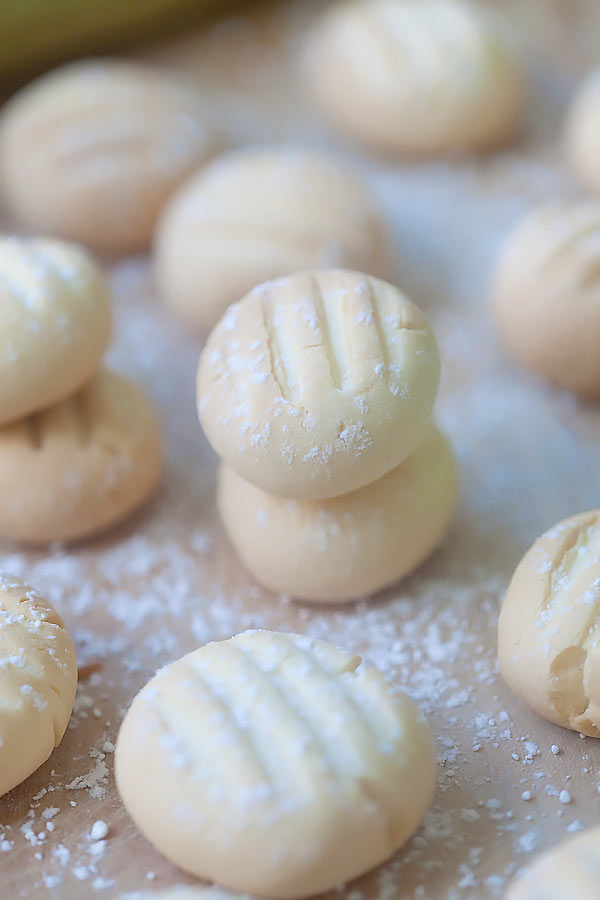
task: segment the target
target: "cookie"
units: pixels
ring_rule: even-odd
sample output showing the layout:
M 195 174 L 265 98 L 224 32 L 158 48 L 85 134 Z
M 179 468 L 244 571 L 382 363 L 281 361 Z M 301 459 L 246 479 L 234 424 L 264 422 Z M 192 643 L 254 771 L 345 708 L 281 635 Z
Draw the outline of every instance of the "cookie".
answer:
M 600 69 L 591 73 L 582 84 L 573 101 L 568 115 L 566 135 L 567 153 L 574 169 L 584 184 L 596 192 L 600 191 Z
M 379 274 L 382 267 L 384 228 L 373 197 L 358 178 L 334 157 L 306 149 L 281 148 L 251 149 L 226 154 L 186 182 L 167 206 L 160 220 L 156 244 L 156 272 L 159 289 L 167 305 L 192 331 L 205 332 L 214 326 L 229 304 L 239 299 L 259 283 L 300 270 L 338 266 Z
M 111 313 L 108 289 L 101 273 L 85 251 L 72 245 L 43 238 L 0 237 L 0 419 L 1 425 L 53 404 L 77 389 L 90 378 L 100 363 L 110 337 Z
M 0 796 L 18 785 L 44 763 L 61 741 L 72 711 L 77 683 L 77 670 L 74 646 L 61 618 L 49 603 L 34 590 L 11 577 L 0 574 Z
M 259 583 L 276 592 L 308 600 L 323 602 L 341 602 L 369 595 L 398 580 L 417 567 L 443 539 L 456 504 L 458 481 L 456 462 L 448 441 L 432 426 L 417 449 L 398 467 L 376 481 L 354 492 L 324 501 L 302 501 L 277 497 L 264 492 L 242 479 L 226 466 L 221 467 L 218 485 L 218 504 L 225 531 L 246 568 Z
M 324 118 L 349 137 L 388 153 L 427 155 L 488 148 L 506 141 L 518 130 L 523 106 L 523 77 L 511 36 L 501 18 L 472 4 L 456 0 L 345 0 L 325 9 L 307 43 L 304 66 L 307 89 Z
M 24 88 L 9 102 L 0 120 L 0 188 L 15 217 L 27 228 L 80 242 L 102 251 L 125 254 L 148 246 L 160 210 L 174 189 L 215 150 L 215 138 L 199 95 L 183 76 L 134 62 L 104 59 L 72 63 L 51 72 Z
M 280 900 L 309 896 L 338 886 L 390 857 L 416 830 L 431 802 L 436 777 L 431 731 L 410 699 L 355 655 L 321 641 L 293 634 L 246 632 L 226 641 L 208 644 L 161 670 L 136 696 L 120 728 L 115 758 L 117 784 L 125 806 L 142 832 L 168 859 L 189 873 L 233 889 Z
M 504 900 L 597 900 L 599 894 L 600 876 L 600 828 L 594 828 L 585 831 L 559 844 L 537 858 L 519 873 L 509 888 Z
M 507 239 L 498 261 L 493 288 L 493 309 L 498 329 L 507 349 L 522 364 L 560 386 L 584 394 L 600 396 L 600 230 L 600 204 L 592 201 L 577 201 L 552 204 L 533 211 L 520 222 Z
M 74 395 L 54 406 L 0 429 L 0 536 L 29 543 L 78 540 L 105 530 L 127 516 L 150 496 L 156 486 L 162 467 L 162 441 L 155 413 L 144 393 L 129 379 L 101 370 L 94 378 Z
M 538 714 L 559 725 L 593 737 L 600 737 L 600 650 L 598 644 L 600 629 L 600 511 L 596 510 L 574 516 L 556 525 L 537 540 L 522 559 L 513 576 L 501 609 L 498 628 L 498 656 L 501 674 L 511 689 Z
M 197 392 L 199 416 L 209 442 L 226 463 L 244 479 L 270 493 L 307 500 L 322 499 L 350 492 L 379 478 L 400 464 L 417 445 L 428 425 L 439 382 L 440 366 L 436 341 L 422 312 L 395 287 L 369 275 L 341 270 L 300 273 L 259 286 L 227 311 L 207 340 L 199 366 Z
M 157 892 L 151 891 L 145 891 L 130 893 L 121 896 L 119 900 L 253 900 L 246 895 L 232 894 L 213 887 L 209 887 L 202 885 L 198 886 L 180 885 Z

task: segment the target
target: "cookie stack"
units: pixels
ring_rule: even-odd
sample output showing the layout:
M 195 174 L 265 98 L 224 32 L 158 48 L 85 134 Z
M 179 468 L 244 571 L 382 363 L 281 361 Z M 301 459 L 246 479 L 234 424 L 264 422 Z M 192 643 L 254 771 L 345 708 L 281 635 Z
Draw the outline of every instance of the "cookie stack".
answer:
M 272 590 L 314 601 L 333 602 L 353 599 L 375 592 L 410 572 L 433 550 L 445 532 L 455 504 L 458 478 L 455 460 L 449 444 L 430 421 L 440 376 L 439 354 L 433 334 L 422 312 L 395 287 L 377 278 L 352 271 L 330 270 L 300 273 L 258 286 L 228 310 L 210 335 L 200 362 L 197 386 L 199 416 L 208 439 L 222 459 L 218 487 L 218 504 L 225 529 L 244 564 L 257 580 Z
M 99 368 L 110 336 L 110 299 L 103 277 L 88 255 L 76 246 L 49 239 L 0 238 L 0 512 L 0 536 L 32 543 L 75 540 L 100 531 L 127 514 L 147 497 L 157 482 L 161 467 L 161 442 L 157 420 L 146 396 L 129 380 Z

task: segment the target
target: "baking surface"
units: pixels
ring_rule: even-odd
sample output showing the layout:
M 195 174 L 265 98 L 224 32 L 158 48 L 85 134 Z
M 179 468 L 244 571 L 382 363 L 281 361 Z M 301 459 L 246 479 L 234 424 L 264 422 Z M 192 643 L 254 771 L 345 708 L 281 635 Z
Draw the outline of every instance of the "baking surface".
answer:
M 436 417 L 455 443 L 463 476 L 459 514 L 443 547 L 414 576 L 371 601 L 334 609 L 291 603 L 260 590 L 241 569 L 221 533 L 213 506 L 215 462 L 194 415 L 194 377 L 200 346 L 165 316 L 157 300 L 147 259 L 126 260 L 110 266 L 115 295 L 116 334 L 109 362 L 146 384 L 161 408 L 168 447 L 166 476 L 157 499 L 133 521 L 103 539 L 69 551 L 33 552 L 0 544 L 0 570 L 30 581 L 53 600 L 74 636 L 83 673 L 74 714 L 63 743 L 45 766 L 0 802 L 0 873 L 2 898 L 113 899 L 122 892 L 189 882 L 140 836 L 117 799 L 113 776 L 113 747 L 123 710 L 156 668 L 203 643 L 251 627 L 302 631 L 363 653 L 417 700 L 433 725 L 439 753 L 439 787 L 434 806 L 420 831 L 388 865 L 349 886 L 339 895 L 350 900 L 482 900 L 501 896 L 511 874 L 535 852 L 600 819 L 600 744 L 539 720 L 511 695 L 495 671 L 495 629 L 499 600 L 517 561 L 536 536 L 563 517 L 600 505 L 600 409 L 554 390 L 510 364 L 499 351 L 487 311 L 490 269 L 501 237 L 523 210 L 538 202 L 576 189 L 563 164 L 558 138 L 565 104 L 578 77 L 594 64 L 600 33 L 600 9 L 594 0 L 514 0 L 501 6 L 514 14 L 533 74 L 533 117 L 521 142 L 488 159 L 403 165 L 362 156 L 327 138 L 296 95 L 293 61 L 298 37 L 315 4 L 305 2 L 264 14 L 257 21 L 235 20 L 143 55 L 189 70 L 207 90 L 219 122 L 236 143 L 284 140 L 334 146 L 364 171 L 382 200 L 397 239 L 389 277 L 405 288 L 430 316 L 441 345 L 444 373 Z

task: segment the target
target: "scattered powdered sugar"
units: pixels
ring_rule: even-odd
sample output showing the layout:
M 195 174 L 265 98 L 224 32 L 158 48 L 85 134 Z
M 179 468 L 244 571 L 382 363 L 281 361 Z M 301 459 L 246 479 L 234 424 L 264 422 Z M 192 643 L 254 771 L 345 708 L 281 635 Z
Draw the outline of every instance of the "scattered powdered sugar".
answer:
M 90 836 L 93 841 L 100 841 L 105 838 L 108 833 L 108 825 L 102 819 L 98 819 L 92 826 L 90 832 Z

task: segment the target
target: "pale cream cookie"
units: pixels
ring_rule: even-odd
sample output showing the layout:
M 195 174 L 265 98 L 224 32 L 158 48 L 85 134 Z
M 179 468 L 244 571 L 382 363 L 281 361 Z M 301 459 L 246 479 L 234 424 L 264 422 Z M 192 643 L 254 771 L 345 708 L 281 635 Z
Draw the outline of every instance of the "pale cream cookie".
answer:
M 566 141 L 568 154 L 575 170 L 585 184 L 595 191 L 600 191 L 600 69 L 593 72 L 586 78 L 575 97 L 568 115 Z
M 522 559 L 513 576 L 501 609 L 498 628 L 498 655 L 501 674 L 511 689 L 532 709 L 551 722 L 593 737 L 600 737 L 600 510 L 575 515 L 556 525 L 537 540 Z
M 422 312 L 394 286 L 371 276 L 339 269 L 300 273 L 259 286 L 238 303 L 231 306 L 208 338 L 200 362 L 197 386 L 198 414 L 210 443 L 223 460 L 243 478 L 270 493 L 302 499 L 322 499 L 347 493 L 376 480 L 401 463 L 416 446 L 427 429 L 439 382 L 440 366 L 436 341 Z
M 512 39 L 499 17 L 473 4 L 459 0 L 344 0 L 326 9 L 308 40 L 304 69 L 308 90 L 324 117 L 348 136 L 387 152 L 418 154 L 444 153 L 491 147 L 511 137 L 519 126 L 523 104 L 523 77 Z
M 359 179 L 336 158 L 304 148 L 250 148 L 226 154 L 189 180 L 171 200 L 160 220 L 156 242 L 156 271 L 159 288 L 167 305 L 192 331 L 208 332 L 231 303 L 236 301 L 259 283 L 300 270 L 338 266 L 379 274 L 382 268 L 384 228 L 373 197 Z
M 61 741 L 72 712 L 77 682 L 77 670 L 74 646 L 61 618 L 47 601 L 34 590 L 9 576 L 0 575 L 0 796 L 18 785 L 44 763 Z
M 99 250 L 124 253 L 140 249 L 149 243 L 158 214 L 172 191 L 214 151 L 215 138 L 196 90 L 183 76 L 134 62 L 104 59 L 72 63 L 51 72 L 24 88 L 8 103 L 0 120 L 0 188 L 17 219 L 32 230 L 49 233 L 87 244 Z
M 450 445 L 440 432 L 432 426 L 415 451 L 399 466 L 378 480 L 349 494 L 323 501 L 300 501 L 270 495 L 243 480 L 225 465 L 221 467 L 218 485 L 218 506 L 226 532 L 246 568 L 260 583 L 274 591 L 307 600 L 326 602 L 342 602 L 372 594 L 409 573 L 427 557 L 443 538 L 455 507 L 458 489 L 458 471 Z
M 520 872 L 509 888 L 504 900 L 597 900 L 600 895 L 600 828 L 596 827 L 583 832 L 567 840 L 538 857 Z
M 120 728 L 115 759 L 117 784 L 125 806 L 142 832 L 168 859 L 190 873 L 230 888 L 280 900 L 304 897 L 331 889 L 384 861 L 400 847 L 418 827 L 431 802 L 436 777 L 431 731 L 412 701 L 356 656 L 319 640 L 293 634 L 246 632 L 226 641 L 208 644 L 162 669 L 135 698 Z
M 148 498 L 156 486 L 162 467 L 162 442 L 159 425 L 154 411 L 143 391 L 127 378 L 102 370 L 89 383 L 64 401 L 0 430 L 0 536 L 29 543 L 76 540 L 101 532 L 125 517 Z
M 247 895 L 243 895 L 236 892 L 235 894 L 214 887 L 202 885 L 197 886 L 179 885 L 158 892 L 144 891 L 129 893 L 121 896 L 120 900 L 253 900 Z
M 110 337 L 111 313 L 108 288 L 100 271 L 83 249 L 69 244 L 42 238 L 0 237 L 0 426 L 49 405 L 73 392 L 92 376 L 100 363 Z
M 543 375 L 556 384 L 588 395 L 600 395 L 600 204 L 589 200 L 551 204 L 535 210 L 526 216 L 508 237 L 497 265 L 493 289 L 493 304 L 496 323 L 506 346 L 513 356 L 530 369 Z

